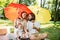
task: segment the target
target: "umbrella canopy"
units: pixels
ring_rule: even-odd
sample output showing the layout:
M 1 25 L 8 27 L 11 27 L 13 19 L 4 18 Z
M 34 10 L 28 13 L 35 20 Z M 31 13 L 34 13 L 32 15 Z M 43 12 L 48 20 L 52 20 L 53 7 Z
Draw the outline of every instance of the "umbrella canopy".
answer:
M 36 22 L 37 21 L 41 23 L 48 23 L 51 18 L 51 16 L 49 10 L 48 10 L 44 8 L 42 8 L 38 6 L 29 6 L 28 8 L 31 10 L 33 10 L 31 11 L 35 14 L 36 18 Z
M 25 11 L 26 13 L 27 11 L 27 15 L 28 14 L 32 12 L 26 5 L 20 4 L 10 3 L 12 4 L 10 4 L 5 8 L 4 9 L 5 17 L 12 21 L 14 21 L 19 15 L 21 18 L 21 12 Z

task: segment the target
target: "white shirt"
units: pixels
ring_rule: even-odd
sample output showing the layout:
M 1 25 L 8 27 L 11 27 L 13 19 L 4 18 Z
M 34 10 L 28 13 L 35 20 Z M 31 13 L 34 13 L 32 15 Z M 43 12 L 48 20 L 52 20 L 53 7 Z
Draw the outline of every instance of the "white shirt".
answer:
M 23 29 L 18 29 L 17 32 L 19 36 L 22 36 Z
M 22 26 L 26 27 L 27 23 L 25 21 L 18 19 L 16 19 L 14 25 L 17 25 L 15 26 L 19 27 L 18 24 L 21 23 L 22 25 Z M 21 36 L 22 35 L 22 31 L 24 30 L 17 28 L 15 28 L 14 33 L 16 36 L 17 38 L 17 33 L 18 31 L 18 35 Z
M 18 28 L 14 28 L 14 34 L 16 38 L 17 36 L 17 34 Z
M 37 30 L 32 28 L 33 24 L 31 21 L 28 21 L 27 24 L 27 28 L 31 34 L 39 32 Z M 36 22 L 34 22 L 34 26 L 37 28 L 40 28 L 40 23 Z

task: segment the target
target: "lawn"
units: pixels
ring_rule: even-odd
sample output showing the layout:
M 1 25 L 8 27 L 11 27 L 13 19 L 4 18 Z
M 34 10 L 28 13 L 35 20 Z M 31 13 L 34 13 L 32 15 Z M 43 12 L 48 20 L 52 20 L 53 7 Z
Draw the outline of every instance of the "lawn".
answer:
M 44 33 L 44 32 L 48 33 L 48 39 L 51 40 L 60 40 L 60 23 L 57 22 L 54 26 L 47 28 L 41 28 L 40 33 Z
M 51 40 L 60 40 L 60 22 L 58 20 L 55 25 L 53 22 L 53 21 L 48 22 L 50 23 L 45 24 L 41 24 L 43 27 L 44 25 L 44 28 L 41 28 L 40 33 L 44 33 L 44 32 L 48 34 L 48 39 Z M 13 22 L 12 22 L 9 20 L 4 20 L 0 19 L 0 26 L 3 25 L 8 27 L 9 26 L 13 26 Z M 46 25 L 47 25 L 46 29 L 45 27 Z M 54 24 L 54 25 L 53 26 L 53 24 Z
M 0 25 L 7 26 L 13 26 L 13 22 L 10 22 L 12 21 L 5 19 L 7 20 L 4 20 L 0 19 Z

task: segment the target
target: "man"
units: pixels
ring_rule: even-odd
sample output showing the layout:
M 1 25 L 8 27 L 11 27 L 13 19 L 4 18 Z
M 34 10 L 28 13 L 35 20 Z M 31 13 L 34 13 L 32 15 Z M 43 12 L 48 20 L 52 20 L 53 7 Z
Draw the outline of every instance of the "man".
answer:
M 39 34 L 40 30 L 40 23 L 36 22 L 35 19 L 35 15 L 32 13 L 28 15 L 28 19 L 27 28 L 29 31 L 29 32 L 31 35 L 30 39 L 33 40 L 41 40 L 46 38 L 47 36 L 47 34 L 45 33 Z

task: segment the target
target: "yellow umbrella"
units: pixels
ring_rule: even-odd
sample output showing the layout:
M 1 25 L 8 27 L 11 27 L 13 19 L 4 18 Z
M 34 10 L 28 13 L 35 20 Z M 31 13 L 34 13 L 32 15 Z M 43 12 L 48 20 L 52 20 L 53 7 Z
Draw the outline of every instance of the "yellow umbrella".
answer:
M 38 6 L 29 6 L 28 8 L 34 13 L 36 17 L 36 21 L 40 22 L 41 23 L 48 23 L 51 18 L 51 16 L 49 10 L 42 8 Z

